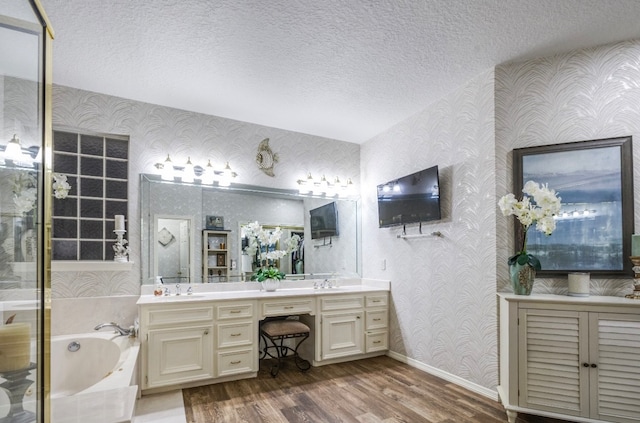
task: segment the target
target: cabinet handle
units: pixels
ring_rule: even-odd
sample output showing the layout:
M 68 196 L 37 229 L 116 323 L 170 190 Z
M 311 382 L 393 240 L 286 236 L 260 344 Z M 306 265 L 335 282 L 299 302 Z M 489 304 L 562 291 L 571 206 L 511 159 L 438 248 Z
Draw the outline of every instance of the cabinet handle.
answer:
M 229 336 L 236 337 L 241 335 L 241 333 L 240 333 L 234 333 Z
M 230 364 L 234 365 L 242 363 L 241 362 L 241 360 L 237 360 L 239 361 L 231 361 Z
M 381 302 L 381 300 L 372 300 L 373 303 L 377 303 Z
M 356 316 L 357 320 L 358 319 L 362 318 L 360 316 Z
M 209 334 L 209 330 L 207 329 L 205 329 L 204 334 L 204 335 L 208 335 Z
M 374 318 L 373 321 L 379 321 L 382 319 L 380 318 Z
M 293 306 L 284 306 L 284 309 L 292 309 L 295 307 Z
M 582 365 L 584 366 L 582 367 L 588 368 L 589 367 L 589 363 L 584 362 Z
M 241 310 L 232 310 L 231 309 L 230 314 L 236 314 L 241 312 Z
M 593 363 L 592 365 L 591 363 L 591 368 L 597 368 L 597 364 Z
M 379 344 L 382 342 L 380 341 L 373 341 L 373 344 Z

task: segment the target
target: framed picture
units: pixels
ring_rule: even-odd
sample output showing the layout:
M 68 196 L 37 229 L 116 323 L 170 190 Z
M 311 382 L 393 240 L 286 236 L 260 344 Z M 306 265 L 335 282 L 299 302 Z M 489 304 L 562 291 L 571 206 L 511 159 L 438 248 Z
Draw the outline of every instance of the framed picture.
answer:
M 217 256 L 217 261 L 216 265 L 219 267 L 223 267 L 226 266 L 226 259 L 225 254 L 221 253 L 218 253 Z
M 217 216 L 207 215 L 206 218 L 205 226 L 207 230 L 223 230 L 224 228 L 224 218 L 221 216 Z
M 549 237 L 532 227 L 527 233 L 527 251 L 540 260 L 543 269 L 536 274 L 541 277 L 563 275 L 572 272 L 589 272 L 596 277 L 628 277 L 633 274 L 629 257 L 631 253 L 631 236 L 634 230 L 633 166 L 632 138 L 624 137 L 524 148 L 513 150 L 514 192 L 518 196 L 527 180 L 545 184 L 556 191 L 561 199 L 561 211 L 556 218 L 556 229 Z M 515 220 L 515 252 L 521 249 L 523 238 L 522 226 Z

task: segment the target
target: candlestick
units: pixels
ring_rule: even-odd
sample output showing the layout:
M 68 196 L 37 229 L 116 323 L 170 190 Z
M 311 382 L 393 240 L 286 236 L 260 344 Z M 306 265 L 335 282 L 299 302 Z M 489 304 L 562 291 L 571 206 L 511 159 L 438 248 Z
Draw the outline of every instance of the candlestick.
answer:
M 640 299 L 640 256 L 631 256 L 630 259 L 633 265 L 632 269 L 634 273 L 634 281 L 633 279 L 634 287 L 634 291 L 630 294 L 628 294 L 624 297 L 634 299 Z
M 125 230 L 125 226 L 124 215 L 115 215 L 115 230 Z
M 122 229 L 120 230 L 116 229 L 114 232 L 117 238 L 115 244 L 113 245 L 114 255 L 114 261 L 119 262 L 128 262 L 128 257 L 130 250 L 126 244 L 129 242 L 123 237 L 127 230 Z
M 575 273 L 568 273 L 568 295 L 571 296 L 585 297 L 589 296 L 590 290 L 590 273 L 583 273 L 577 272 Z

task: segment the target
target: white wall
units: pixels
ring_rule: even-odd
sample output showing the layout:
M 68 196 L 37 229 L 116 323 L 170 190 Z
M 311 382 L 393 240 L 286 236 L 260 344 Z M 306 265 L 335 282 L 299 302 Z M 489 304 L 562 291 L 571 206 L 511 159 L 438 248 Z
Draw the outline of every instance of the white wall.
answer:
M 364 144 L 362 148 L 361 161 L 363 216 L 363 261 L 365 277 L 390 279 L 392 287 L 391 351 L 483 387 L 494 388 L 497 382 L 497 330 L 495 293 L 496 279 L 495 198 L 494 117 L 494 71 L 489 70 L 430 107 Z M 439 165 L 443 220 L 423 226 L 423 232 L 441 231 L 443 238 L 429 237 L 405 240 L 395 237 L 403 228 L 379 229 L 377 224 L 376 185 L 426 168 Z M 407 233 L 418 233 L 418 224 L 407 227 Z M 381 270 L 382 260 L 386 261 L 386 270 Z

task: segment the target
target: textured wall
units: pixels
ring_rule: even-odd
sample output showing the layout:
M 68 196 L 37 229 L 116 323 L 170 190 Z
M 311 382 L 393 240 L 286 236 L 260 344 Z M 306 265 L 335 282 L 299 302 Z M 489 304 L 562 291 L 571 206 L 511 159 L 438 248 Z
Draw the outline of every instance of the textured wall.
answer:
M 640 65 L 640 41 L 630 41 L 606 46 L 575 51 L 567 54 L 496 67 L 496 197 L 512 192 L 512 163 L 511 150 L 515 148 L 633 135 L 635 204 L 635 218 L 636 226 L 640 219 L 640 181 L 638 177 L 640 169 Z M 497 270 L 499 291 L 510 291 L 508 270 L 505 264 L 509 256 L 513 254 L 513 218 L 504 218 L 498 212 L 497 221 Z M 631 278 L 623 279 L 592 279 L 591 292 L 603 295 L 624 295 L 632 290 Z M 567 278 L 538 279 L 534 283 L 534 292 L 567 293 Z
M 423 111 L 364 144 L 361 153 L 363 218 L 363 260 L 365 277 L 390 279 L 392 283 L 391 350 L 486 388 L 493 389 L 497 382 L 497 332 L 495 286 L 495 242 L 494 79 L 494 71 L 488 71 Z M 379 229 L 377 222 L 376 185 L 434 165 L 439 165 L 443 220 L 423 226 L 423 232 L 441 231 L 443 238 L 428 237 L 403 240 L 395 237 L 403 228 Z M 407 226 L 407 233 L 418 233 L 418 225 Z M 386 270 L 380 270 L 385 259 Z
M 169 152 L 175 164 L 184 163 L 189 155 L 196 164 L 204 164 L 203 159 L 210 159 L 215 168 L 222 168 L 227 160 L 239 176 L 234 180 L 239 183 L 286 189 L 297 189 L 296 180 L 305 177 L 308 171 L 315 176 L 324 174 L 328 177 L 352 178 L 357 188 L 359 184 L 359 145 L 242 122 L 175 109 L 54 85 L 53 100 L 53 126 L 81 129 L 110 134 L 130 135 L 130 155 L 129 214 L 127 218 L 127 237 L 131 244 L 132 253 L 130 259 L 136 263 L 131 272 L 53 272 L 52 277 L 53 298 L 83 297 L 139 294 L 140 270 L 139 180 L 138 173 L 154 173 L 154 163 L 162 161 Z M 276 177 L 268 177 L 254 164 L 258 144 L 265 138 L 270 138 L 270 146 L 280 159 L 275 168 Z

